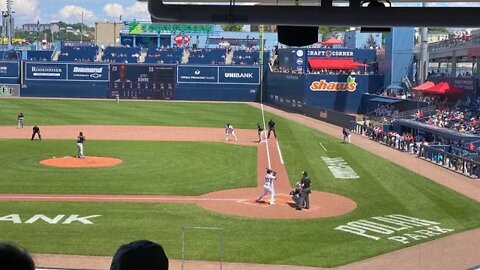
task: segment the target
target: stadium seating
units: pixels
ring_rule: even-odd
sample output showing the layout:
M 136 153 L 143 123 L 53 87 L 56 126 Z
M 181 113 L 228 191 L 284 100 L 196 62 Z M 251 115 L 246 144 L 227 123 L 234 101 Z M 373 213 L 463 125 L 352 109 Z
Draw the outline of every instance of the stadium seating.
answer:
M 39 51 L 29 50 L 31 51 L 27 51 L 27 58 L 25 58 L 29 61 L 51 61 L 52 59 L 53 51 Z
M 61 51 L 59 55 L 58 61 L 64 61 L 87 62 L 91 62 L 95 61 L 98 49 L 98 46 L 91 46 L 93 45 L 85 46 L 73 46 L 65 45 L 61 47 Z
M 190 54 L 188 62 L 190 64 L 225 64 L 226 50 L 224 49 L 211 49 L 205 48 L 207 49 L 190 49 Z
M 233 59 L 232 64 L 239 65 L 251 65 L 258 64 L 259 60 L 259 55 L 260 57 L 259 51 L 255 50 L 235 50 L 233 53 Z
M 139 47 L 116 47 L 110 46 L 105 48 L 104 53 L 103 60 L 110 62 L 123 63 L 137 63 L 139 58 L 141 54 L 141 48 Z
M 147 56 L 145 58 L 145 63 L 154 63 L 173 64 L 177 64 L 181 63 L 181 61 L 183 53 L 183 49 L 177 48 L 149 48 L 147 52 Z

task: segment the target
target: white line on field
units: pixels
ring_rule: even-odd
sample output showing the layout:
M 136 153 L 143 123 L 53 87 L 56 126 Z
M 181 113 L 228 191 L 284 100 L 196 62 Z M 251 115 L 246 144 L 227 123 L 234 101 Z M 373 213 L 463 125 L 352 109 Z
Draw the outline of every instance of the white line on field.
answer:
M 280 142 L 276 141 L 277 149 L 280 157 L 280 161 L 283 166 L 284 162 L 282 154 L 280 148 L 279 143 Z
M 324 152 L 329 152 L 327 150 L 321 142 L 318 143 L 322 146 L 321 147 L 326 151 Z
M 62 201 L 66 200 L 85 201 L 140 201 L 138 202 L 147 201 L 238 201 L 244 199 L 224 198 L 220 198 L 180 197 L 167 197 L 169 196 L 161 197 L 138 197 L 132 196 L 128 197 L 116 196 L 109 197 L 85 196 L 41 196 L 29 195 L 27 196 L 17 195 L 7 196 L 0 196 L 0 201 L 19 200 L 17 199 L 30 200 L 50 200 L 54 201 L 57 200 Z

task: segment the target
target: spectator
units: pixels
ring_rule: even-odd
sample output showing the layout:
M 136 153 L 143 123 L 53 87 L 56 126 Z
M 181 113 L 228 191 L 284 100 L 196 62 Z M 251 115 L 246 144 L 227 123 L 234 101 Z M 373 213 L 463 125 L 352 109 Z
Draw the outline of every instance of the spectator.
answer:
M 0 264 L 2 269 L 9 270 L 35 270 L 35 265 L 33 260 L 29 253 L 25 250 L 14 245 L 9 243 L 0 243 Z
M 110 270 L 168 270 L 169 266 L 169 261 L 162 246 L 156 243 L 146 240 L 138 240 L 133 242 L 123 245 L 117 250 L 112 260 Z

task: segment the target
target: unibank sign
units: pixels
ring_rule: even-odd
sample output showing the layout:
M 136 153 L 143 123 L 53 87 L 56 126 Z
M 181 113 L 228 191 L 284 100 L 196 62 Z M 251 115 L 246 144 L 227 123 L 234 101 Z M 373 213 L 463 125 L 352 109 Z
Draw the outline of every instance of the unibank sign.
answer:
M 313 81 L 310 86 L 310 90 L 315 92 L 320 91 L 345 91 L 352 92 L 356 91 L 357 87 L 358 84 L 355 82 L 355 78 L 349 75 L 346 81 L 347 82 L 329 81 L 322 79 L 317 81 Z

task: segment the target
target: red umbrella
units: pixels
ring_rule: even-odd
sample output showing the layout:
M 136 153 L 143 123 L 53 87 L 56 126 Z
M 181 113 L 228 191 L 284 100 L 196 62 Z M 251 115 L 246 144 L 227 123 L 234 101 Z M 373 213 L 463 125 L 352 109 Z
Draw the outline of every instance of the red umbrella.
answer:
M 415 91 L 419 91 L 423 92 L 429 88 L 433 87 L 435 85 L 434 83 L 430 81 L 428 81 L 424 82 L 424 83 L 413 88 L 411 89 Z
M 425 90 L 426 93 L 441 95 L 459 95 L 463 94 L 463 90 L 462 90 L 451 85 L 447 82 L 441 82 L 436 85 Z
M 333 37 L 325 41 L 321 42 L 321 44 L 325 46 L 341 45 L 345 44 L 341 41 L 336 39 L 336 38 Z

